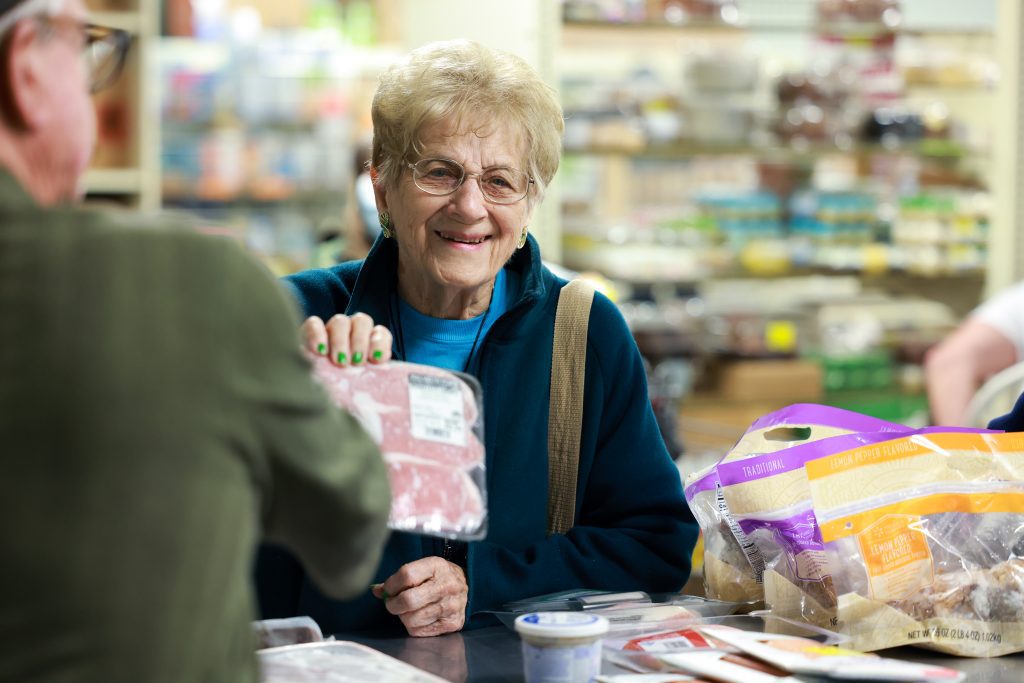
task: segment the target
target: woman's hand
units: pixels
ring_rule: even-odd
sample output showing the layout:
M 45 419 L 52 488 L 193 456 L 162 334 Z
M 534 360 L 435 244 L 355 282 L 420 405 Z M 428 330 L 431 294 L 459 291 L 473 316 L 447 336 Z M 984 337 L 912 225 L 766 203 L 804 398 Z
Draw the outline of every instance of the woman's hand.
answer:
M 307 318 L 301 328 L 307 350 L 315 354 L 328 356 L 335 364 L 342 366 L 359 365 L 365 362 L 374 363 L 383 363 L 391 360 L 392 333 L 383 325 L 374 325 L 372 318 L 364 313 L 357 313 L 352 316 L 337 314 L 330 318 L 325 325 L 321 318 L 314 316 Z
M 465 613 L 468 597 L 468 587 L 463 569 L 457 565 L 439 557 L 434 556 L 420 559 L 404 565 L 383 583 L 372 586 L 372 592 L 376 597 L 385 599 L 385 606 L 389 612 L 398 616 L 411 636 L 434 636 L 461 630 L 465 621 Z

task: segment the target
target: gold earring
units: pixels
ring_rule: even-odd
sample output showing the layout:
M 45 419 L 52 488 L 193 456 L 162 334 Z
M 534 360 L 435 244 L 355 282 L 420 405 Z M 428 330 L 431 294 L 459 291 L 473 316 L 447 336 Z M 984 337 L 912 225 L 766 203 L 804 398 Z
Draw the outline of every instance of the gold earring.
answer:
M 520 249 L 524 247 L 527 241 L 528 228 L 525 225 L 522 230 L 520 238 L 517 245 L 517 249 Z
M 387 212 L 382 212 L 378 214 L 378 218 L 382 233 L 385 239 L 388 239 L 392 237 L 393 233 L 389 215 Z

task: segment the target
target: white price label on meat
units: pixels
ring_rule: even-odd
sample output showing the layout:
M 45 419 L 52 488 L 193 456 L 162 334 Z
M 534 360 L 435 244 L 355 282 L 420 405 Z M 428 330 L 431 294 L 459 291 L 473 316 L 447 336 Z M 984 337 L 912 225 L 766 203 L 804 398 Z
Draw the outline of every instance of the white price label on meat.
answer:
M 463 397 L 460 384 L 457 379 L 415 374 L 408 376 L 411 433 L 414 438 L 465 447 L 466 441 L 463 407 Z

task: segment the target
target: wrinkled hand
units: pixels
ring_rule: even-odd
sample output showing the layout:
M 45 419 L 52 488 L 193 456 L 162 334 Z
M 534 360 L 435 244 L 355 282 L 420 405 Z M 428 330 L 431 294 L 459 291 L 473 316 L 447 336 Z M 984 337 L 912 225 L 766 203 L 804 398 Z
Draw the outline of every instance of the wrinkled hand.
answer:
M 386 610 L 399 617 L 410 635 L 418 637 L 433 636 L 461 630 L 465 621 L 465 613 L 468 597 L 468 587 L 463 569 L 457 565 L 437 556 L 420 559 L 404 565 L 383 583 L 372 586 L 372 592 L 376 597 L 385 599 Z
M 314 316 L 307 318 L 301 328 L 306 347 L 312 354 L 328 356 L 335 364 L 342 366 L 359 365 L 365 362 L 374 363 L 384 363 L 391 359 L 392 333 L 383 325 L 375 325 L 371 317 L 364 313 L 357 313 L 352 316 L 336 314 L 325 323 L 321 318 Z

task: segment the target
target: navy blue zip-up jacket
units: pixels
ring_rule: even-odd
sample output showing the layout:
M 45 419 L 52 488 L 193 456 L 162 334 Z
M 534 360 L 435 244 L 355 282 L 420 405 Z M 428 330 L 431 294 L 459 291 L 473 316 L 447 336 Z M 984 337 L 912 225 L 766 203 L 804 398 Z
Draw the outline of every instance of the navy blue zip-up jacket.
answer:
M 1011 412 L 990 421 L 988 425 L 988 429 L 996 429 L 1011 432 L 1015 432 L 1024 431 L 1024 393 L 1017 400 Z
M 519 273 L 520 292 L 517 303 L 496 321 L 482 343 L 478 375 L 484 392 L 487 498 L 489 517 L 487 539 L 470 543 L 465 563 L 469 590 L 466 629 L 498 623 L 479 611 L 498 609 L 507 601 L 573 588 L 665 592 L 681 590 L 687 579 L 698 528 L 684 500 L 680 476 L 663 443 L 649 402 L 642 358 L 618 309 L 603 294 L 595 296 L 589 323 L 575 526 L 565 535 L 546 536 L 548 485 L 548 404 L 554 318 L 559 292 L 565 282 L 542 265 L 537 244 L 531 237 L 505 267 Z M 321 596 L 294 561 L 275 549 L 263 549 L 257 568 L 257 581 L 264 618 L 309 614 L 326 632 L 405 632 L 401 622 L 367 591 L 362 597 L 344 603 Z M 389 325 L 395 294 L 398 252 L 394 240 L 379 238 L 365 260 L 288 276 L 305 314 L 327 319 L 337 313 L 365 312 L 379 324 Z M 423 557 L 442 554 L 443 540 L 395 532 L 386 547 L 375 581 L 383 581 L 404 564 Z

